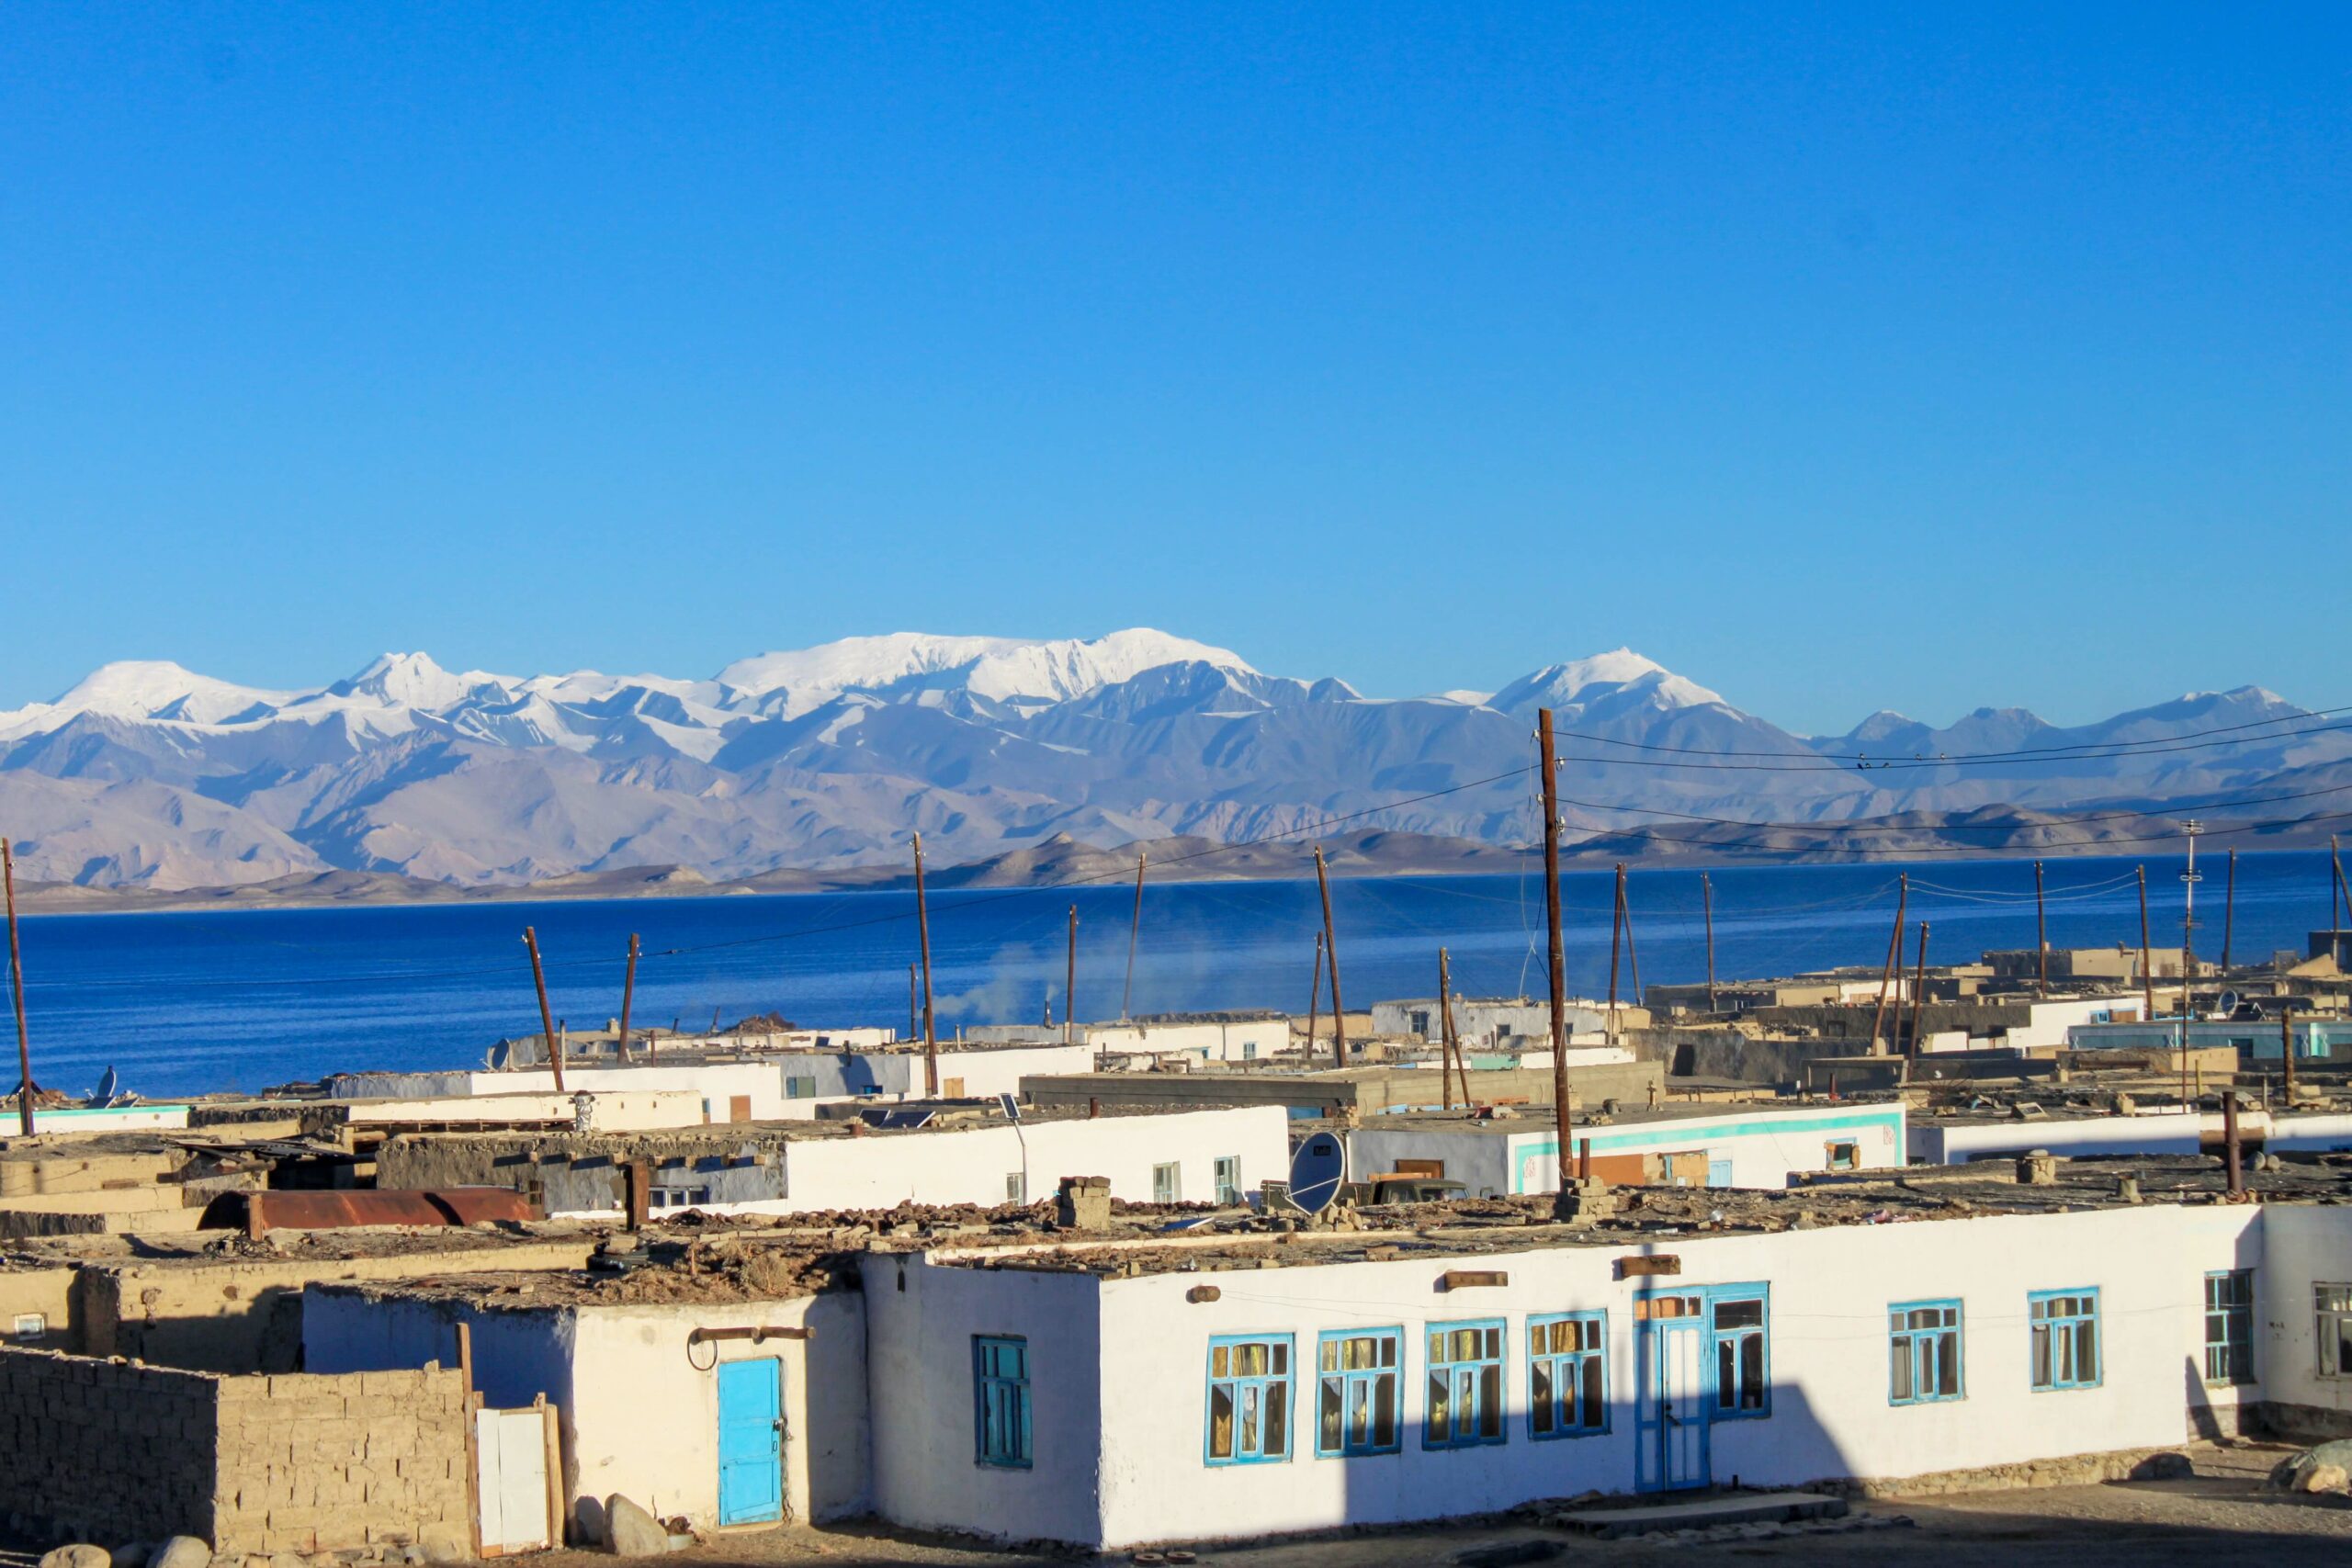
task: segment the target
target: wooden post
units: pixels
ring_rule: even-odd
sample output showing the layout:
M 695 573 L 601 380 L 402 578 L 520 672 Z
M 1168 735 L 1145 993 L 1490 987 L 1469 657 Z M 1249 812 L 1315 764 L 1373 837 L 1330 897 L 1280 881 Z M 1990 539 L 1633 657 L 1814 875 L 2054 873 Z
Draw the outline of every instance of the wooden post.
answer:
M 1323 931 L 1319 927 L 1316 932 L 1314 967 L 1310 991 L 1310 1006 L 1306 1052 L 1306 1058 L 1311 1062 L 1316 1047 L 1316 1039 L 1319 1019 L 1319 998 L 1324 970 L 1325 942 Z
M 632 932 L 629 938 L 625 976 L 623 1000 L 619 1018 L 618 1059 L 624 1062 L 629 1061 L 629 1044 L 634 978 L 640 950 L 639 934 Z
M 555 1092 L 560 1095 L 565 1093 L 561 1043 L 558 1036 L 547 997 L 541 956 L 533 927 L 526 926 L 523 936 L 529 954 L 538 1008 L 542 1018 L 543 1035 L 553 1073 Z
M 1905 1055 L 1914 1058 L 1920 1055 L 1920 1026 L 1924 998 L 1925 963 L 1930 924 L 1923 919 L 1918 928 L 1917 948 L 1913 991 L 1908 1047 Z
M 1453 1109 L 1453 1085 L 1449 1076 L 1453 1066 L 1449 958 L 1446 948 L 1441 947 L 1439 960 L 1439 993 L 1441 1066 L 1441 1082 L 1443 1110 Z
M 919 831 L 912 836 L 915 888 L 918 919 L 922 998 L 922 1026 L 925 1062 L 925 1093 L 934 1099 L 940 1094 L 932 980 L 932 967 L 922 856 Z
M 2224 934 L 2220 962 L 2222 977 L 2226 980 L 2232 967 L 2233 931 L 2234 887 L 2238 852 L 2234 847 L 2228 851 L 2225 886 L 2225 908 Z
M 1708 874 L 1702 872 L 1701 875 L 1705 922 L 1706 972 L 1709 1010 L 1712 1015 L 1719 1010 L 1714 956 L 1714 940 L 1712 915 L 1712 886 Z
M 13 851 L 10 840 L 0 837 L 0 881 L 5 881 L 6 917 L 12 998 L 20 1063 L 19 1111 L 21 1134 L 30 1136 L 35 1131 L 34 1094 L 35 1087 L 30 1064 L 17 917 L 13 885 Z
M 2341 858 L 2337 836 L 2330 834 L 2330 853 L 2333 871 L 2333 889 L 2331 900 L 2331 927 L 2336 931 L 2352 927 L 2352 884 L 2347 883 Z M 2343 915 L 2339 918 L 2336 913 L 2339 899 L 2343 907 Z
M 2143 986 L 2143 1010 L 2145 1021 L 2153 1023 L 2155 1018 L 2144 863 L 2137 868 L 2137 881 L 2142 942 L 2141 946 L 2141 968 Z
M 1881 1054 L 1885 1041 L 1883 1033 L 1890 998 L 1895 976 L 1900 974 L 1901 942 L 1906 921 L 1908 876 L 1904 873 L 1899 879 L 1898 905 L 1885 964 L 1883 972 L 1881 994 L 1873 1022 L 1871 1050 L 1872 1055 Z
M 1137 949 L 1147 863 L 1147 852 L 1138 850 L 1136 887 L 1131 923 L 1130 944 L 1122 1001 L 1121 1017 L 1123 1022 L 1132 1020 L 1131 1003 L 1132 987 Z
M 2233 1083 L 2223 1085 L 2222 1091 L 2226 1190 L 2233 1196 L 2242 1195 L 2245 1190 L 2240 1132 L 2236 1093 Z
M 1572 1119 L 1566 1043 L 1565 961 L 1560 901 L 1559 835 L 1560 826 L 1553 711 L 1546 707 L 1538 711 L 1539 766 L 1542 788 L 1550 1022 L 1553 1065 L 1556 1158 L 1561 1170 L 1567 1168 Z M 1568 1189 L 1563 1180 L 1555 1213 L 1565 1205 Z M 1612 1040 L 1615 1021 L 1612 1009 L 1611 1020 Z
M 1074 1041 L 1074 997 L 1077 936 L 1079 921 L 1077 907 L 1073 904 L 1069 907 L 1063 1035 L 1065 1045 Z
M 1625 866 L 1621 862 L 1615 865 L 1611 956 L 1607 998 L 1609 1037 L 1613 1043 L 1618 1035 L 1617 1003 L 1622 943 L 1625 926 Z
M 2043 863 L 2038 859 L 2034 863 L 2037 928 L 2037 996 L 2047 997 L 2048 947 L 2044 892 Z
M 1640 977 L 1637 945 L 1630 910 L 1630 889 L 1621 866 L 1619 903 L 1624 928 L 1626 949 L 1632 986 L 1632 1006 L 1642 1007 L 1645 992 Z
M 1334 1065 L 1342 1069 L 1348 1065 L 1343 1005 L 1340 989 L 1340 973 L 1337 962 L 1336 937 L 1325 857 L 1321 845 L 1317 845 L 1315 853 L 1324 926 L 1326 961 L 1329 966 L 1334 1013 Z
M 2280 1016 L 2283 1077 L 2282 1091 L 2284 1098 L 2284 1110 L 2292 1111 L 2295 1100 L 2296 1075 L 2291 1032 L 2291 1019 L 2283 996 L 2280 998 Z

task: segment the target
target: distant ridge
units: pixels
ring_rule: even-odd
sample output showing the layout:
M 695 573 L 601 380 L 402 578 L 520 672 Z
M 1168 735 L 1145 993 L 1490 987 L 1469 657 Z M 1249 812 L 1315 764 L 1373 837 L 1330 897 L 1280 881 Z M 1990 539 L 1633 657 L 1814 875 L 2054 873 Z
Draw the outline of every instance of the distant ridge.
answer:
M 1170 859 L 1201 845 L 1280 837 L 1279 842 L 1203 862 L 1223 874 L 1291 874 L 1312 838 L 1351 844 L 1396 869 L 1469 866 L 1531 837 L 1531 730 L 1538 706 L 1556 711 L 1570 838 L 1627 859 L 1736 853 L 1835 858 L 1861 841 L 1823 839 L 1810 825 L 1873 820 L 1882 850 L 1973 821 L 1975 842 L 2045 852 L 2131 837 L 2134 823 L 2050 829 L 2048 820 L 2265 795 L 2301 795 L 2256 816 L 2311 819 L 2350 807 L 2352 737 L 2258 687 L 2187 695 L 2085 727 L 2057 728 L 2021 709 L 1982 708 L 1941 728 L 1884 711 L 1837 739 L 1798 737 L 1627 648 L 1544 666 L 1498 688 L 1393 700 L 1363 696 L 1340 679 L 1270 676 L 1231 651 L 1146 627 L 1086 640 L 892 634 L 750 656 L 708 677 L 450 671 L 422 652 L 387 653 L 346 678 L 299 692 L 244 687 L 160 660 L 110 662 L 55 699 L 0 713 L 0 818 L 28 882 L 155 891 L 250 887 L 250 897 L 378 897 L 386 889 L 637 886 L 640 867 L 671 867 L 664 887 L 758 888 L 900 875 L 908 833 L 920 828 L 940 864 L 1009 882 L 1158 840 Z M 2116 751 L 2116 746 L 2216 734 L 2167 750 Z M 2004 752 L 1963 768 L 1944 758 Z

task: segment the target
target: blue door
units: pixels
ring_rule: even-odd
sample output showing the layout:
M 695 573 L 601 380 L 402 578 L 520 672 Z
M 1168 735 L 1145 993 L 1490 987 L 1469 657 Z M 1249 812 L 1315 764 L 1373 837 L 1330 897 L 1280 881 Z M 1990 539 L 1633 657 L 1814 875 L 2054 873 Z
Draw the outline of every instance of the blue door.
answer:
M 1636 1491 L 1669 1491 L 1707 1486 L 1710 1482 L 1709 1428 L 1705 1404 L 1705 1349 L 1701 1320 L 1696 1314 L 1696 1298 L 1679 1298 L 1671 1303 L 1678 1308 L 1690 1303 L 1688 1314 L 1637 1323 Z M 1654 1311 L 1667 1303 L 1648 1303 Z
M 783 1513 L 781 1361 L 772 1359 L 722 1361 L 718 1368 L 718 1417 L 719 1524 L 730 1525 L 780 1520 Z

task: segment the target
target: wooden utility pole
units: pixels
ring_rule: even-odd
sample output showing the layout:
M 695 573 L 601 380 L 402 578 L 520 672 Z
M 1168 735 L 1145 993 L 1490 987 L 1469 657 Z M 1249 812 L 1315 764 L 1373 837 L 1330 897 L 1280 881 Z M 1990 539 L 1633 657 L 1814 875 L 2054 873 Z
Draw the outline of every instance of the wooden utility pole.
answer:
M 1611 956 L 1607 998 L 1610 1037 L 1613 1042 L 1617 1036 L 1617 1000 L 1622 943 L 1625 933 L 1625 866 L 1621 862 L 1615 865 Z
M 1915 1059 L 1921 1054 L 1920 1026 L 1922 1014 L 1927 949 L 1929 931 L 1929 922 L 1923 920 L 1918 927 L 1917 947 L 1913 990 L 1908 1045 L 1905 1055 Z
M 1074 1038 L 1074 996 L 1077 937 L 1079 919 L 1077 907 L 1073 904 L 1069 907 L 1063 1035 L 1065 1045 L 1071 1043 Z
M 1329 967 L 1334 1018 L 1334 1066 L 1343 1068 L 1347 1066 L 1347 1049 L 1340 970 L 1337 960 L 1336 937 L 1325 857 L 1321 845 L 1317 845 L 1315 854 L 1323 918 L 1325 957 Z
M 629 1043 L 634 979 L 640 949 L 640 940 L 638 933 L 631 933 L 628 943 L 622 1004 L 619 1018 L 618 1058 L 624 1062 L 629 1061 Z
M 1871 1054 L 1879 1055 L 1887 1042 L 1883 1033 L 1890 998 L 1896 976 L 1900 975 L 1902 937 L 1906 924 L 1908 876 L 1904 873 L 1899 879 L 1898 904 L 1886 962 L 1883 971 L 1881 994 L 1873 1022 Z
M 1441 1077 L 1443 1110 L 1453 1109 L 1453 1083 L 1449 1076 L 1453 1066 L 1453 1032 L 1451 1014 L 1450 968 L 1447 950 L 1442 947 L 1439 957 L 1439 1003 L 1441 1040 Z
M 1463 1104 L 1465 1109 L 1475 1109 L 1476 1102 L 1471 1093 L 1465 1057 L 1451 1006 L 1449 957 L 1445 950 L 1441 949 L 1442 1003 L 1444 1015 L 1444 1039 L 1451 1053 L 1458 1077 Z
M 1316 933 L 1314 967 L 1310 990 L 1310 1004 L 1306 1050 L 1306 1056 L 1310 1062 L 1315 1052 L 1319 1017 L 1319 999 L 1324 970 L 1325 939 L 1322 930 L 1318 928 Z
M 1147 859 L 1146 852 L 1138 850 L 1135 897 L 1131 922 L 1130 951 L 1128 955 L 1121 1013 L 1122 1022 L 1132 1019 L 1131 1005 L 1132 987 L 1139 933 Z
M 2291 1110 L 2294 1102 L 2296 1081 L 2290 1014 L 2283 996 L 2279 999 L 2279 1010 L 2283 1069 L 2283 1092 L 2286 1102 L 2285 1109 Z
M 2237 935 L 2237 850 L 2230 850 L 2230 879 L 2223 883 L 2221 897 L 2221 979 L 2230 978 L 2230 941 Z
M 1559 833 L 1560 826 L 1553 713 L 1547 706 L 1538 711 L 1539 766 L 1542 790 L 1550 1014 L 1557 1168 L 1562 1179 L 1558 1185 L 1564 1197 L 1568 1190 L 1567 1174 L 1570 1168 L 1572 1119 L 1566 1042 L 1565 960 L 1560 903 Z M 1613 1006 L 1611 1018 L 1611 1039 L 1616 1038 Z
M 538 1008 L 542 1019 L 543 1035 L 553 1072 L 555 1092 L 560 1095 L 565 1092 L 562 1047 L 558 1036 L 547 997 L 541 956 L 534 928 L 526 926 L 523 936 L 529 955 Z
M 927 1097 L 935 1099 L 940 1093 L 932 977 L 932 965 L 922 854 L 919 832 L 912 836 L 915 894 L 917 904 L 922 1001 L 922 1027 L 925 1062 L 925 1088 Z
M 2143 986 L 2143 1003 L 2144 1021 L 2153 1023 L 2155 1018 L 2147 901 L 2145 867 L 2143 863 L 2137 869 L 2137 881 L 2142 940 L 2141 948 L 2141 968 Z
M 1709 1010 L 1712 1015 L 1719 1010 L 1714 956 L 1714 941 L 1712 913 L 1712 886 L 1708 874 L 1702 872 L 1701 875 L 1705 927 L 1706 958 L 1706 973 Z
M 13 885 L 13 852 L 11 840 L 0 837 L 0 878 L 6 884 L 6 900 L 12 998 L 20 1063 L 19 1112 L 21 1132 L 29 1137 L 35 1131 L 34 1096 L 35 1089 L 30 1065 L 18 924 Z
M 1624 872 L 1620 868 L 1621 887 L 1619 901 L 1624 930 L 1626 948 L 1632 987 L 1632 1006 L 1643 1006 L 1644 990 L 1640 977 L 1637 945 L 1631 915 L 1629 887 L 1624 881 Z
M 2334 930 L 2343 930 L 2352 926 L 2352 885 L 2347 883 L 2335 834 L 2330 834 L 2330 852 L 2333 878 L 2330 924 Z M 2336 913 L 2339 900 L 2343 908 L 2343 915 L 2339 918 Z
M 910 963 L 908 973 L 909 984 L 909 1027 L 906 1038 L 910 1043 L 922 1037 L 918 965 Z
M 2034 863 L 2037 928 L 2037 995 L 2046 997 L 2049 945 L 2047 939 L 2044 893 L 2043 863 L 2038 859 Z

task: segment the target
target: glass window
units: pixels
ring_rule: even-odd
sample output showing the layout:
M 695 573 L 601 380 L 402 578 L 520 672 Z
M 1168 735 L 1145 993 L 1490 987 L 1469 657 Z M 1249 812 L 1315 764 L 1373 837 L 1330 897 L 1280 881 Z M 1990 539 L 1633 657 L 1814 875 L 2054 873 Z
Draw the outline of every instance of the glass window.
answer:
M 1206 1459 L 1211 1465 L 1285 1461 L 1288 1457 L 1292 1336 L 1222 1337 L 1212 1340 L 1210 1349 Z
M 2320 1376 L 2332 1378 L 2352 1376 L 2352 1285 L 2320 1283 L 2314 1285 Z
M 2243 1383 L 2254 1382 L 2253 1359 L 2254 1277 L 2251 1269 L 2209 1272 L 2205 1278 L 2205 1318 L 2204 1380 L 2211 1384 Z
M 975 1336 L 973 1340 L 976 1407 L 976 1461 L 981 1465 L 1006 1468 L 1028 1468 L 1031 1464 L 1031 1404 L 1024 1337 Z
M 1711 1326 L 1715 1354 L 1715 1419 L 1769 1415 L 1769 1372 L 1767 1301 L 1763 1287 L 1738 1287 L 1739 1294 L 1716 1294 L 1711 1305 Z
M 2031 1387 L 2039 1392 L 2096 1387 L 2100 1383 L 2098 1289 L 2091 1288 L 2033 1293 L 2030 1299 L 2031 1349 Z
M 1157 1164 L 1153 1168 L 1153 1201 L 1162 1203 L 1171 1203 L 1181 1201 L 1181 1165 L 1177 1163 Z
M 1856 1169 L 1860 1165 L 1859 1143 L 1849 1140 L 1828 1142 L 1826 1145 L 1825 1168 L 1833 1171 L 1845 1171 Z
M 1476 1322 L 1431 1325 L 1427 1331 L 1428 1377 L 1424 1448 L 1440 1450 L 1505 1442 L 1503 1382 L 1504 1324 L 1500 1319 Z
M 1027 1179 L 1025 1171 L 1016 1171 L 1006 1174 L 1006 1201 L 1014 1204 L 1024 1204 L 1027 1201 Z
M 1219 1204 L 1227 1206 L 1240 1201 L 1240 1159 L 1237 1156 L 1219 1156 L 1215 1163 L 1216 1198 Z
M 1317 1452 L 1321 1455 L 1350 1457 L 1399 1452 L 1401 1446 L 1401 1328 L 1329 1332 L 1319 1337 Z
M 1530 1317 L 1528 1324 L 1531 1436 L 1539 1439 L 1586 1435 L 1608 1430 L 1605 1355 L 1605 1314 L 1577 1313 Z
M 1897 1304 L 1890 1309 L 1890 1403 L 1899 1404 L 1954 1400 L 1963 1397 L 1962 1307 L 1957 1300 Z

